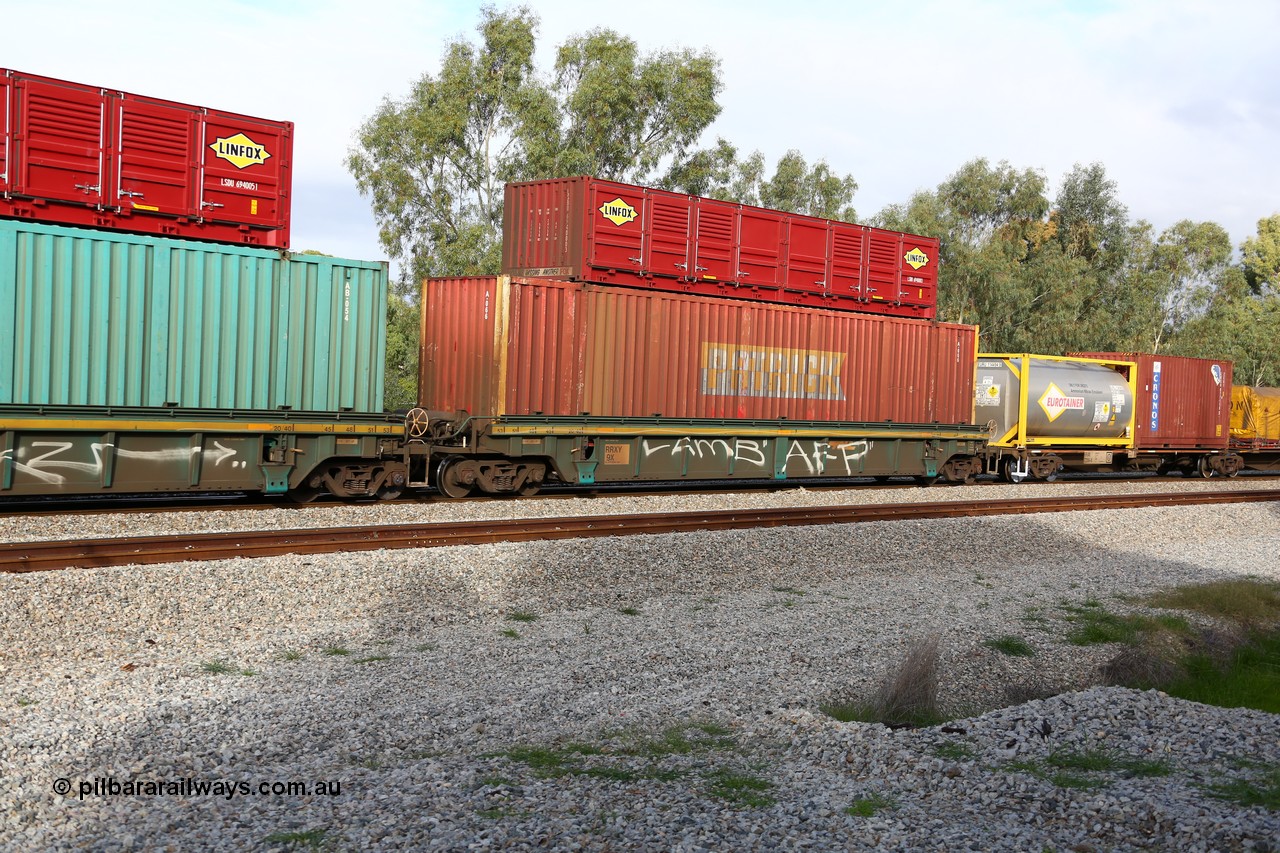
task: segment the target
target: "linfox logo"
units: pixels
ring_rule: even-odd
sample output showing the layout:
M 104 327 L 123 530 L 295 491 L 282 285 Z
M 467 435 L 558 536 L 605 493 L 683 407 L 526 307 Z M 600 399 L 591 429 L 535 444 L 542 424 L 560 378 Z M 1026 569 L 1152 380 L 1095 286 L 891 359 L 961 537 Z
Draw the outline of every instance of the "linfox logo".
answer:
M 904 259 L 908 265 L 917 270 L 926 265 L 929 261 L 929 257 L 920 249 L 916 247 L 904 255 Z
M 272 156 L 263 146 L 256 143 L 243 133 L 238 133 L 230 137 L 220 137 L 209 146 L 216 156 L 231 163 L 241 170 L 252 165 L 263 163 Z
M 620 197 L 604 203 L 599 209 L 602 215 L 616 225 L 621 226 L 635 219 L 638 211 Z
M 1045 412 L 1051 423 L 1055 420 L 1064 412 L 1070 410 L 1078 410 L 1083 411 L 1085 407 L 1085 401 L 1083 397 L 1069 396 L 1051 382 L 1045 392 L 1038 401 L 1040 406 Z

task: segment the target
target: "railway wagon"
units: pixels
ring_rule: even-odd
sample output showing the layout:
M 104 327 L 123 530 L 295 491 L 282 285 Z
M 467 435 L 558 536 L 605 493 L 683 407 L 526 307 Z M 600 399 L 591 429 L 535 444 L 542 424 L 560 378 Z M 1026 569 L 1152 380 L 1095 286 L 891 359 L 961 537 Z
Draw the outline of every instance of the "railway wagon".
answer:
M 289 246 L 293 123 L 259 118 L 0 68 L 0 216 L 38 221 L 276 248 Z
M 403 419 L 382 413 L 387 265 L 221 244 L 0 219 L 0 497 L 158 492 L 245 491 L 308 497 L 324 492 L 344 497 L 393 496 L 408 480 L 402 452 Z
M 506 185 L 504 212 L 503 273 L 519 277 L 546 277 L 924 319 L 936 317 L 939 239 L 581 176 Z
M 925 479 L 969 480 L 978 472 L 986 431 L 971 424 L 976 327 L 554 280 L 504 277 L 429 279 L 423 286 L 419 408 L 409 414 L 409 441 L 418 443 L 410 480 L 431 483 L 446 495 L 535 491 L 545 481 L 584 484 L 625 481 L 913 475 Z

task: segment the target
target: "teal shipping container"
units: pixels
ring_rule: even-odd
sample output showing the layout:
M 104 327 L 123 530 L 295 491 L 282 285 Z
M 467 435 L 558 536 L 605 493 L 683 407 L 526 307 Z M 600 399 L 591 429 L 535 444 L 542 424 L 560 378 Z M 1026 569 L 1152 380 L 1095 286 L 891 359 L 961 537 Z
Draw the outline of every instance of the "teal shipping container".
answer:
M 183 240 L 0 219 L 0 404 L 127 406 L 350 412 L 382 412 L 388 275 L 387 264 Z

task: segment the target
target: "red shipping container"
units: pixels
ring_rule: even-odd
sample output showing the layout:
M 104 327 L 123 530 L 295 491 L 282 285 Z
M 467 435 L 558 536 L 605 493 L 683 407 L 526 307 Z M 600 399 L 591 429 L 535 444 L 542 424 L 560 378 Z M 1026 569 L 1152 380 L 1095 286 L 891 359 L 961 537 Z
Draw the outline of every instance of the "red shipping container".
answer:
M 47 222 L 278 248 L 288 247 L 293 125 L 0 69 L 0 215 Z
M 1081 357 L 1133 361 L 1138 364 L 1135 445 L 1136 450 L 1226 450 L 1229 439 L 1233 361 L 1138 353 L 1075 352 L 1070 355 Z
M 639 417 L 972 424 L 977 328 L 970 326 L 542 279 L 504 277 L 428 279 L 423 287 L 419 401 L 427 409 L 483 416 L 532 415 Z
M 504 214 L 503 274 L 559 278 L 928 319 L 936 316 L 939 240 L 931 238 L 584 177 L 507 184 Z

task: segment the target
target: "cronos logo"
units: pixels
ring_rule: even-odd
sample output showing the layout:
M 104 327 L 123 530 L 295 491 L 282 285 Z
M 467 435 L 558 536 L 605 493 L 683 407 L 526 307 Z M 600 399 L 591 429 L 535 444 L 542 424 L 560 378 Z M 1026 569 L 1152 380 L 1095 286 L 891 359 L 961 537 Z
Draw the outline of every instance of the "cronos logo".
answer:
M 263 146 L 256 143 L 242 132 L 229 137 L 220 137 L 209 146 L 216 156 L 233 164 L 239 169 L 243 169 L 249 166 L 263 163 L 272 156 Z

